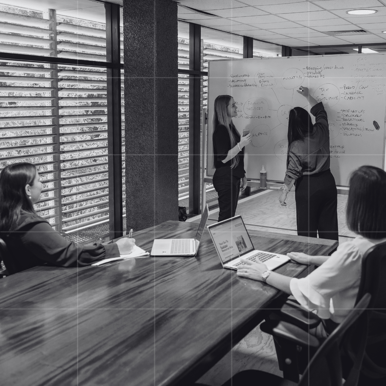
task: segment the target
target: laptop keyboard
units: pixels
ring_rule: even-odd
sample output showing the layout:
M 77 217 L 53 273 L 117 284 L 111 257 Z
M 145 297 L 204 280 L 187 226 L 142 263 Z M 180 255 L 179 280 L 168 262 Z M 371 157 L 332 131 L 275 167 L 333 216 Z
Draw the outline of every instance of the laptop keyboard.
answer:
M 276 257 L 276 255 L 266 252 L 259 252 L 247 258 L 246 260 L 249 260 L 254 262 L 258 262 L 259 259 L 259 262 L 263 263 L 268 260 L 274 257 Z M 242 261 L 241 261 L 234 265 L 235 267 L 246 264 Z
M 174 254 L 186 254 L 190 252 L 190 246 L 191 240 L 185 239 L 174 239 L 172 240 L 171 249 L 171 253 Z

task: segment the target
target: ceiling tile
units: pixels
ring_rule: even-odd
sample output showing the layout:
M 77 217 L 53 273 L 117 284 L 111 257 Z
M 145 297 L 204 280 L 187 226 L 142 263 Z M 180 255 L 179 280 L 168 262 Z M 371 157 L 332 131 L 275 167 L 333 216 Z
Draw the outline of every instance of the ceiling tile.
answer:
M 210 26 L 224 26 L 222 25 L 229 26 L 237 25 L 240 23 L 227 19 L 220 18 L 216 19 L 210 19 L 200 20 L 199 24 L 201 25 Z
M 371 34 L 367 35 L 353 36 L 341 36 L 340 39 L 344 40 L 353 44 L 363 44 L 380 43 L 384 43 L 386 39 L 383 39 L 375 35 Z
M 337 17 L 333 14 L 327 11 L 316 11 L 314 12 L 305 12 L 293 13 L 279 14 L 281 17 L 289 19 L 287 20 L 297 21 L 301 21 L 305 20 L 310 21 L 319 20 L 323 20 L 336 18 Z
M 237 18 L 229 18 L 231 19 L 242 23 L 254 25 L 264 24 L 271 23 L 278 23 L 286 21 L 279 17 L 275 15 L 264 15 L 262 16 L 256 16 Z
M 378 7 L 383 5 L 377 0 L 327 0 L 323 1 L 313 1 L 313 3 L 325 9 L 330 10 L 346 9 L 348 10 L 352 9 L 361 8 Z
M 210 19 L 216 19 L 220 20 L 219 16 L 217 19 L 215 16 L 211 16 L 199 13 L 193 12 L 195 13 L 185 14 L 178 14 L 178 18 L 186 20 L 193 20 L 193 22 L 196 21 Z
M 257 27 L 244 24 L 238 24 L 232 23 L 232 24 L 221 26 L 221 30 L 234 31 L 238 33 L 245 31 L 254 31 L 261 30 Z M 241 32 L 238 32 L 239 31 Z
M 386 30 L 386 20 L 385 23 L 357 23 L 357 25 L 366 30 L 369 31 L 376 33 L 380 33 L 385 30 Z M 386 34 L 385 35 L 386 37 Z
M 221 17 L 227 18 L 232 17 L 253 16 L 262 15 L 266 15 L 267 13 L 256 8 L 247 6 L 247 7 L 238 8 L 234 8 L 221 10 L 214 10 L 210 12 L 214 14 L 215 14 Z
M 265 40 L 265 38 L 270 38 L 268 37 L 275 38 L 273 37 L 280 38 L 284 38 L 285 36 L 269 31 L 259 30 L 261 31 L 251 31 L 249 35 L 248 36 L 254 37 L 260 39 Z
M 182 6 L 178 6 L 177 11 L 178 9 L 178 15 L 195 14 L 196 14 L 196 12 L 188 8 Z
M 278 14 L 289 13 L 302 12 L 321 11 L 323 10 L 319 7 L 309 2 L 298 2 L 300 3 L 281 4 L 265 6 L 261 6 L 258 8 L 269 13 Z
M 302 26 L 296 23 L 289 21 L 283 20 L 283 21 L 279 23 L 275 23 L 263 24 L 262 23 L 261 28 L 266 29 L 270 29 L 287 28 L 291 28 L 295 29 L 300 27 L 301 29 L 302 27 Z
M 303 39 L 308 41 L 309 45 L 339 45 L 346 44 L 347 42 L 339 38 L 331 37 L 332 36 L 327 36 L 325 37 L 303 38 Z
M 235 0 L 179 0 L 180 5 L 185 5 L 195 9 L 203 10 L 204 11 L 208 11 L 218 9 L 234 8 L 241 7 L 245 6 L 246 5 Z
M 307 42 L 300 39 L 288 38 L 284 37 L 282 38 L 272 38 L 267 39 L 268 41 L 273 43 L 287 46 L 291 47 L 298 46 L 303 46 L 307 45 Z
M 322 37 L 326 36 L 324 33 L 316 31 L 306 28 L 295 28 L 293 29 L 270 29 L 270 31 L 291 37 L 295 38 L 310 37 Z
M 319 27 L 329 26 L 338 25 L 346 25 L 348 26 L 353 25 L 349 22 L 344 20 L 337 17 L 336 18 L 325 20 L 311 20 L 297 21 L 298 24 L 304 25 L 310 27 L 310 28 L 319 29 Z
M 239 0 L 246 4 L 259 7 L 260 6 L 266 6 L 280 4 L 285 4 L 303 2 L 307 2 L 307 0 L 302 1 L 300 0 Z

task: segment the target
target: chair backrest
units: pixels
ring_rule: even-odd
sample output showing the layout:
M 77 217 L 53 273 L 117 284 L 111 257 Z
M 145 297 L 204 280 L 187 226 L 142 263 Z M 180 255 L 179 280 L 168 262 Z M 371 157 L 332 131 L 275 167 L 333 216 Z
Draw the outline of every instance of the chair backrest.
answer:
M 368 319 L 365 311 L 370 303 L 371 299 L 371 295 L 367 292 L 351 311 L 345 319 L 323 343 L 311 360 L 300 381 L 298 386 L 304 386 L 308 385 L 317 386 L 342 386 L 342 368 L 341 353 L 348 342 L 355 341 L 355 352 L 353 352 L 353 362 L 349 374 L 346 379 L 345 386 L 355 386 L 358 380 L 365 349 L 367 336 L 367 329 Z
M 362 259 L 362 265 L 361 280 L 357 297 L 357 302 L 361 299 L 364 293 L 370 293 L 372 296 L 370 307 L 372 309 L 378 309 L 382 311 L 386 309 L 386 242 L 378 244 L 369 249 Z
M 9 275 L 17 272 L 17 270 L 11 257 L 11 255 L 4 240 L 0 238 L 0 260 L 2 260 L 4 264 L 7 271 L 7 275 Z
M 386 242 L 375 245 L 370 249 L 362 259 L 362 265 L 361 280 L 357 298 L 357 303 L 364 293 L 370 293 L 372 297 L 369 309 L 369 332 L 362 369 L 363 374 L 370 378 L 375 378 L 386 377 L 386 360 L 384 360 L 384 348 L 386 344 Z M 349 355 L 351 350 L 349 349 Z

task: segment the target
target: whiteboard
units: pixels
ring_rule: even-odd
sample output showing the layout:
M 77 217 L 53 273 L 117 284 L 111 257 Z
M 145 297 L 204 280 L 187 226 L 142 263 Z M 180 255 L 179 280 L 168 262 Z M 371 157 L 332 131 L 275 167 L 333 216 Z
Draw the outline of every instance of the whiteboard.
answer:
M 348 185 L 349 176 L 352 171 L 364 164 L 377 166 L 383 168 L 385 143 L 386 69 L 386 55 L 374 54 L 318 56 L 214 61 L 209 63 L 208 104 L 207 176 L 213 176 L 215 170 L 213 166 L 212 122 L 214 101 L 217 96 L 223 94 L 232 95 L 237 105 L 238 115 L 232 120 L 241 135 L 244 129 L 249 129 L 252 135 L 252 143 L 246 147 L 245 168 L 248 178 L 257 179 L 263 164 L 267 172 L 267 179 L 273 181 L 283 181 L 286 169 L 288 118 L 289 110 L 297 105 L 311 111 L 307 99 L 296 91 L 301 85 L 311 89 L 311 95 L 318 101 L 322 101 L 328 114 L 330 131 L 331 170 L 338 185 Z

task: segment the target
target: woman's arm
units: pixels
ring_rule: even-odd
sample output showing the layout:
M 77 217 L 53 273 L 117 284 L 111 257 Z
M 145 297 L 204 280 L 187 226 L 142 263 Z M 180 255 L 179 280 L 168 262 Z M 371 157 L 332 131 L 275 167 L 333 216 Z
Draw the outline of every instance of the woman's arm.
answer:
M 258 262 L 252 262 L 248 260 L 243 259 L 241 260 L 245 263 L 237 269 L 237 275 L 243 277 L 259 281 L 268 282 L 266 283 L 288 294 L 291 294 L 290 285 L 291 278 L 268 270 L 265 264 Z M 262 277 L 262 273 L 269 271 L 269 275 L 266 280 Z
M 233 158 L 247 145 L 251 142 L 251 134 L 249 133 L 248 135 L 241 137 L 240 142 L 236 144 L 236 146 L 230 149 L 227 154 L 226 158 L 221 161 L 224 163 L 226 163 Z
M 105 245 L 98 243 L 80 246 L 63 237 L 57 232 L 47 223 L 42 222 L 34 225 L 21 236 L 21 241 L 25 246 L 29 250 L 39 259 L 54 265 L 67 267 L 88 265 L 105 258 L 120 256 L 120 251 L 116 243 Z
M 319 266 L 321 265 L 331 257 L 329 256 L 313 256 L 300 252 L 291 252 L 286 254 L 292 260 L 300 264 L 307 264 L 305 265 L 313 264 Z
M 297 92 L 307 98 L 308 101 L 311 106 L 312 107 L 318 103 L 315 98 L 314 98 L 310 95 L 309 90 L 307 87 L 300 86 L 299 90 L 297 90 Z

